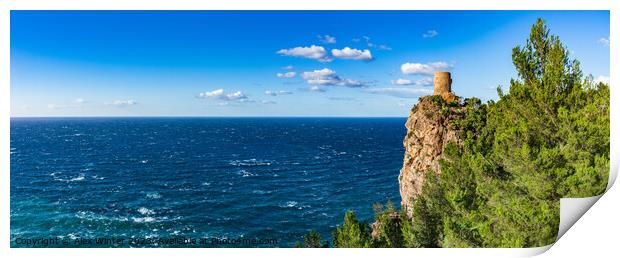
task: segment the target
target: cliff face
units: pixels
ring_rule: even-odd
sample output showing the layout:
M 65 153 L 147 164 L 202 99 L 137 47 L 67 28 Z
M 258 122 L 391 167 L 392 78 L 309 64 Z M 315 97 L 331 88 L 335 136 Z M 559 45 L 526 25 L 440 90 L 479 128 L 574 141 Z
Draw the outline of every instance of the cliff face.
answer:
M 423 183 L 427 174 L 432 172 L 437 174 L 441 173 L 439 163 L 445 146 L 451 141 L 455 141 L 460 144 L 456 131 L 449 126 L 449 121 L 460 118 L 454 114 L 459 112 L 445 112 L 446 109 L 457 109 L 461 107 L 449 107 L 439 101 L 432 96 L 427 96 L 421 98 L 418 104 L 412 109 L 410 114 L 406 123 L 407 133 L 403 142 L 405 148 L 405 152 L 403 166 L 400 172 L 399 179 L 401 202 L 402 207 L 406 210 L 408 215 L 411 216 L 413 211 L 413 199 L 421 193 Z

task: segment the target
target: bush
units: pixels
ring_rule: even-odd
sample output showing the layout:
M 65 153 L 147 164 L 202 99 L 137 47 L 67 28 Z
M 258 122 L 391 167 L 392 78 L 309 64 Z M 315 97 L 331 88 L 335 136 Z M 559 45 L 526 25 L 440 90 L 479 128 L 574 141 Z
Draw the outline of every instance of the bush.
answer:
M 370 227 L 365 223 L 358 221 L 354 212 L 352 211 L 346 211 L 344 218 L 344 224 L 337 227 L 333 234 L 333 246 L 341 248 L 359 248 L 370 247 Z
M 371 246 L 374 247 L 385 247 L 389 248 L 396 247 L 404 247 L 404 241 L 401 228 L 401 219 L 397 210 L 391 201 L 389 201 L 384 208 L 381 204 L 374 204 L 375 216 L 375 226 Z

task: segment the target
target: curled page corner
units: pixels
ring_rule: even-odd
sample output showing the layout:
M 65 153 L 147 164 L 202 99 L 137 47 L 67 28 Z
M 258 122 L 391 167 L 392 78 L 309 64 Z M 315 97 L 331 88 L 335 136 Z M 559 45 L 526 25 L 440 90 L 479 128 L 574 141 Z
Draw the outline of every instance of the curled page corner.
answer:
M 539 255 L 549 250 L 553 245 L 554 244 L 550 244 L 545 246 L 540 247 L 528 248 L 524 248 L 523 251 L 518 253 L 519 256 L 520 254 L 520 257 L 530 257 Z
M 590 208 L 598 201 L 603 194 L 595 196 L 582 198 L 562 198 L 560 201 L 560 223 L 558 232 L 558 236 L 556 241 L 560 239 Z
M 590 209 L 605 193 L 595 196 L 580 198 L 560 198 L 560 223 L 556 242 Z M 617 160 L 611 158 L 610 163 L 610 170 L 606 192 L 610 189 L 616 180 L 618 172 L 618 167 Z M 549 248 L 553 245 L 552 243 Z
M 509 252 L 507 257 L 533 257 L 544 253 L 550 249 L 593 205 L 598 201 L 603 194 L 595 196 L 582 198 L 560 198 L 560 223 L 558 231 L 558 235 L 555 242 L 546 246 L 515 249 L 514 252 Z M 610 183 L 611 181 L 611 173 L 610 174 Z M 611 186 L 612 182 L 608 185 Z

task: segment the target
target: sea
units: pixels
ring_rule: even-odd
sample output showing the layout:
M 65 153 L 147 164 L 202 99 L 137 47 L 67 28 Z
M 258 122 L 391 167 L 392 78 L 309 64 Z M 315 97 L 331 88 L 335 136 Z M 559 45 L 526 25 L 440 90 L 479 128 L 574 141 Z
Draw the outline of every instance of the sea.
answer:
M 332 231 L 342 222 L 345 211 L 354 210 L 361 221 L 373 222 L 373 204 L 392 201 L 397 207 L 400 201 L 398 179 L 404 151 L 402 141 L 405 135 L 405 118 L 181 118 L 10 118 L 10 247 L 292 247 L 312 230 L 319 231 L 324 241 L 330 241 Z M 188 245 L 192 239 L 203 240 L 205 245 Z M 100 239 L 120 239 L 124 241 L 102 243 Z

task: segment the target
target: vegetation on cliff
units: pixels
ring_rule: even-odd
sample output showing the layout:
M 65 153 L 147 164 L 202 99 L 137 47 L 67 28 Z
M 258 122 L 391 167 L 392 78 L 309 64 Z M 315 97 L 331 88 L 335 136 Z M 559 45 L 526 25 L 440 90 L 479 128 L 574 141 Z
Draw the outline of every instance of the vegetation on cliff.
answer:
M 443 247 L 522 247 L 541 246 L 553 243 L 556 239 L 559 223 L 559 199 L 565 197 L 583 197 L 601 194 L 606 188 L 609 169 L 609 86 L 602 83 L 594 84 L 591 78 L 583 78 L 578 61 L 569 59 L 569 54 L 557 36 L 550 35 L 543 21 L 539 19 L 531 29 L 530 37 L 525 46 L 513 48 L 512 58 L 520 78 L 511 80 L 509 93 L 505 94 L 498 88 L 499 101 L 481 105 L 469 105 L 465 119 L 457 123 L 463 145 L 450 144 L 446 148 L 441 165 L 442 171 L 440 183 L 447 206 L 443 215 Z
M 451 121 L 458 133 L 462 144 L 450 143 L 445 147 L 440 164 L 442 174 L 428 173 L 420 195 L 412 201 L 413 215 L 409 216 L 389 205 L 383 209 L 377 209 L 372 235 L 368 225 L 358 221 L 353 212 L 347 212 L 344 223 L 333 234 L 333 247 L 530 247 L 548 245 L 556 240 L 559 223 L 559 199 L 567 197 L 584 197 L 602 194 L 607 186 L 610 150 L 609 85 L 593 82 L 591 75 L 584 78 L 578 60 L 570 60 L 568 51 L 557 36 L 551 35 L 543 20 L 539 18 L 531 29 L 530 36 L 525 45 L 515 47 L 512 52 L 512 59 L 519 77 L 511 80 L 509 92 L 505 94 L 498 86 L 499 99 L 485 104 L 474 98 L 464 100 L 457 112 L 465 112 L 461 119 Z M 455 103 L 444 103 L 441 98 L 435 98 L 445 112 L 452 112 Z

